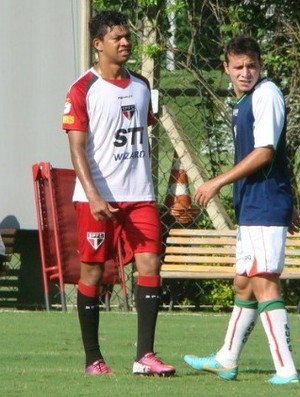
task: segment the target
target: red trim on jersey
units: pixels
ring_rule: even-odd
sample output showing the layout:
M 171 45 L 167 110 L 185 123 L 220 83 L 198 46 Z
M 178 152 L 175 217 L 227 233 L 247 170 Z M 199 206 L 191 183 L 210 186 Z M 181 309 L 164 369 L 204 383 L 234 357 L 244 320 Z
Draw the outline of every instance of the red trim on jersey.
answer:
M 137 279 L 137 285 L 145 287 L 159 287 L 161 284 L 161 277 L 158 275 L 149 276 L 145 276 L 139 275 Z
M 112 79 L 102 78 L 106 81 L 119 87 L 120 88 L 126 88 L 128 85 L 130 81 L 130 78 L 114 79 Z
M 69 91 L 67 95 L 65 106 L 65 110 L 63 118 L 63 129 L 67 131 L 72 130 L 76 130 L 85 132 L 88 131 L 89 119 L 87 111 L 86 96 L 88 91 L 90 87 L 98 78 L 96 75 L 89 71 L 73 84 Z

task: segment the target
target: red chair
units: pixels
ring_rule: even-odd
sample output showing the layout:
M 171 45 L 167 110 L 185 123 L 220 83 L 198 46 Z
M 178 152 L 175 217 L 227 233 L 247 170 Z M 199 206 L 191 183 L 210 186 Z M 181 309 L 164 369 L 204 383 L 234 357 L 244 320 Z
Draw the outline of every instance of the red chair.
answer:
M 77 284 L 80 276 L 80 263 L 78 251 L 78 243 L 76 221 L 76 216 L 72 201 L 72 197 L 75 180 L 75 172 L 70 169 L 65 169 L 53 168 L 49 162 L 41 162 L 32 166 L 32 170 L 39 238 L 42 267 L 42 272 L 46 307 L 48 311 L 51 307 L 49 293 L 50 282 L 57 284 L 59 289 L 61 305 L 63 311 L 67 311 L 65 288 L 65 284 Z M 121 251 L 121 246 L 119 241 L 116 259 L 105 263 L 105 271 L 103 280 L 106 309 L 110 310 L 110 287 L 115 284 L 120 284 L 121 288 L 124 309 L 128 311 L 128 300 L 126 284 L 126 277 L 124 269 Z

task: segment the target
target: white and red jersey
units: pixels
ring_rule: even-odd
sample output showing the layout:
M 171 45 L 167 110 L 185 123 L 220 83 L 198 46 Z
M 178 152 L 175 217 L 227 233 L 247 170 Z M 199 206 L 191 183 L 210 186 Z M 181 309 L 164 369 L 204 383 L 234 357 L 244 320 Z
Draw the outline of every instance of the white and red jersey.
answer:
M 151 201 L 155 199 L 150 163 L 148 127 L 153 121 L 151 109 L 151 95 L 148 81 L 140 75 L 128 71 L 129 79 L 111 81 L 103 79 L 92 67 L 72 85 L 68 93 L 65 106 L 63 121 L 63 129 L 67 131 L 72 130 L 78 130 L 88 134 L 86 150 L 87 157 L 94 182 L 100 194 L 107 202 Z M 77 177 L 73 201 L 87 202 L 87 198 L 80 182 Z

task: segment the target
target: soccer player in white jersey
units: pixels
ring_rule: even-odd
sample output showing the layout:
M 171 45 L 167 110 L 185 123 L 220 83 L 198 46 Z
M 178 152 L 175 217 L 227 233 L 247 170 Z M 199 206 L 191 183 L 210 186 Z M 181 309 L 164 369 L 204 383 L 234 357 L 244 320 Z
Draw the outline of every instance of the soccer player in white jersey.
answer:
M 299 216 L 293 205 L 293 198 L 288 173 L 286 153 L 286 111 L 283 95 L 276 85 L 267 79 L 261 77 L 262 64 L 259 44 L 251 37 L 243 35 L 231 40 L 226 47 L 224 67 L 231 80 L 237 100 L 233 112 L 233 137 L 235 148 L 235 165 L 224 173 L 206 182 L 197 189 L 194 196 L 195 201 L 205 208 L 212 197 L 225 185 L 234 183 L 234 204 L 238 227 L 236 253 L 235 300 L 223 347 L 215 354 L 208 357 L 200 357 L 193 355 L 185 355 L 184 360 L 195 369 L 214 373 L 226 380 L 236 379 L 238 372 L 238 359 L 259 315 L 267 337 L 276 373 L 267 381 L 273 385 L 299 382 L 299 377 L 296 370 L 292 354 L 290 329 L 287 312 L 281 295 L 279 278 L 284 266 L 284 250 L 287 231 L 294 233 L 299 228 Z
M 77 178 L 73 198 L 77 214 L 81 271 L 78 287 L 77 304 L 83 344 L 86 357 L 85 370 L 86 374 L 112 374 L 111 370 L 104 359 L 99 345 L 98 330 L 100 316 L 99 309 L 99 290 L 105 262 L 115 257 L 117 249 L 117 242 L 120 235 L 124 254 L 124 262 L 129 263 L 134 259 L 138 273 L 135 297 L 138 321 L 137 332 L 137 350 L 133 370 L 134 374 L 169 376 L 175 374 L 175 368 L 162 362 L 154 353 L 153 347 L 161 290 L 160 268 L 161 236 L 160 221 L 155 199 L 150 164 L 150 154 L 147 127 L 154 122 L 151 107 L 149 83 L 145 78 L 127 69 L 125 64 L 131 54 L 132 44 L 126 17 L 121 13 L 113 11 L 102 11 L 90 20 L 89 27 L 92 43 L 98 55 L 98 62 L 72 85 L 67 95 L 63 120 L 63 128 L 68 134 L 71 157 Z

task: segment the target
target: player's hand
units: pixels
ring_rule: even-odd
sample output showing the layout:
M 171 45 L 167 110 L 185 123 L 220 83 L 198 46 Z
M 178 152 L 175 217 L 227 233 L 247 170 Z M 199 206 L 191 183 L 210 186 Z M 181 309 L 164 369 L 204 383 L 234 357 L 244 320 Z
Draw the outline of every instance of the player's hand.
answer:
M 300 226 L 300 218 L 298 210 L 294 207 L 293 210 L 292 219 L 288 229 L 288 232 L 293 235 L 294 234 L 298 232 L 299 232 Z
M 209 202 L 219 191 L 220 187 L 218 183 L 213 179 L 206 182 L 199 187 L 195 192 L 193 197 L 196 204 L 200 205 L 201 207 L 206 208 Z
M 116 213 L 120 210 L 117 208 L 115 208 L 110 204 L 100 197 L 98 197 L 98 198 L 92 201 L 90 201 L 90 206 L 91 212 L 93 216 L 96 220 L 101 221 L 110 220 L 115 222 L 116 220 L 115 213 Z

